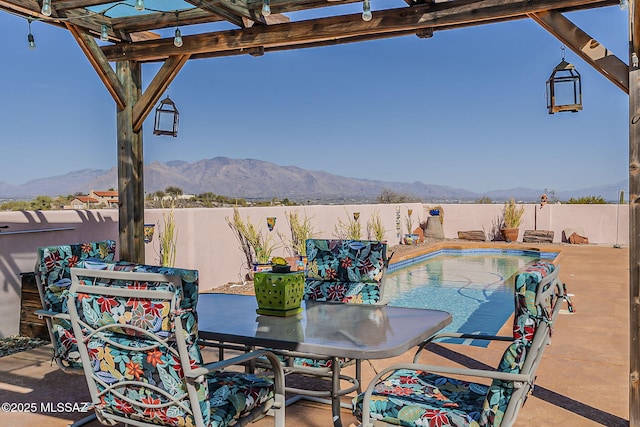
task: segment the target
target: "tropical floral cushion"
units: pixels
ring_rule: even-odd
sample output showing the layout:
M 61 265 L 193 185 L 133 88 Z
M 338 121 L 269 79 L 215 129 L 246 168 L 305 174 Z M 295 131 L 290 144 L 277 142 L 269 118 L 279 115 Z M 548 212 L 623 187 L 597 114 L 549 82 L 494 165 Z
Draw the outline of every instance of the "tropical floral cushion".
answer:
M 395 371 L 375 386 L 370 403 L 370 411 L 372 419 L 380 419 L 391 424 L 411 427 L 418 426 L 462 426 L 497 427 L 501 424 L 504 414 L 514 390 L 513 383 L 494 379 L 489 386 L 450 378 L 417 370 L 403 369 Z M 536 291 L 541 280 L 554 270 L 555 266 L 547 262 L 537 262 L 516 277 L 515 293 L 514 340 L 505 351 L 497 369 L 500 372 L 520 373 L 522 366 L 536 330 L 541 321 L 549 321 L 549 311 L 535 304 Z M 356 417 L 362 418 L 362 393 L 354 399 L 353 412 Z
M 59 313 L 69 313 L 66 306 L 67 301 L 64 295 L 71 283 L 70 274 L 70 267 L 81 267 L 85 260 L 90 259 L 108 260 L 113 261 L 117 244 L 112 240 L 101 241 L 64 245 L 40 247 L 37 251 L 37 261 L 35 269 L 35 273 L 43 292 L 44 309 Z M 55 353 L 71 367 L 79 368 L 81 364 L 70 322 L 66 319 L 54 318 L 52 322 Z
M 373 304 L 379 302 L 381 298 L 380 287 L 386 267 L 387 258 L 386 254 L 387 244 L 375 241 L 349 240 L 310 239 L 306 241 L 307 249 L 307 265 L 304 298 L 309 300 L 332 301 L 351 303 Z
M 481 408 L 486 396 L 487 386 L 453 379 L 432 374 L 422 371 L 403 369 L 397 371 L 376 386 L 370 402 L 371 417 L 391 424 L 410 427 L 419 426 L 452 426 L 459 427 L 466 426 L 477 427 Z M 354 401 L 354 415 L 360 419 L 362 415 L 362 393 Z
M 264 376 L 225 371 L 207 377 L 207 381 L 209 390 L 210 424 L 213 427 L 233 425 L 237 419 L 247 414 L 255 408 L 260 407 L 273 398 L 274 388 L 272 380 Z
M 43 308 L 59 313 L 67 313 L 66 306 L 66 298 L 63 297 L 63 293 L 71 285 L 70 268 L 75 267 L 88 258 L 104 260 L 114 260 L 116 244 L 113 240 L 100 241 L 56 246 L 39 247 L 37 251 L 36 275 L 43 286 L 45 307 Z
M 77 295 L 76 305 L 80 319 L 87 324 L 88 351 L 95 382 L 101 401 L 96 410 L 103 413 L 135 418 L 137 413 L 142 418 L 158 424 L 180 426 L 194 426 L 198 418 L 194 413 L 187 391 L 187 380 L 184 376 L 183 367 L 175 338 L 175 322 L 180 321 L 187 332 L 185 336 L 189 365 L 194 368 L 202 364 L 202 360 L 197 341 L 197 324 L 193 323 L 192 310 L 183 308 L 183 290 L 169 283 L 119 281 L 110 279 L 91 281 L 80 278 L 85 285 L 120 287 L 131 289 L 157 289 L 174 293 L 178 309 L 172 311 L 170 302 L 145 298 L 120 297 L 86 294 Z M 274 392 L 273 382 L 265 377 L 234 372 L 220 372 L 192 380 L 199 398 L 199 405 L 205 426 L 222 426 L 233 425 L 238 418 L 271 400 Z M 158 340 L 167 340 L 164 345 Z
M 332 367 L 332 359 L 320 359 L 306 358 L 296 357 L 294 361 L 295 366 L 319 368 L 327 369 Z M 345 366 L 349 363 L 353 363 L 351 359 L 338 358 L 341 367 Z
M 303 299 L 308 300 L 348 303 L 369 304 L 379 303 L 382 297 L 381 290 L 381 284 L 386 267 L 387 258 L 386 253 L 387 245 L 378 241 L 323 239 L 308 239 L 306 242 L 307 266 Z M 308 367 L 331 368 L 331 359 L 295 358 L 294 365 Z M 354 361 L 346 359 L 338 359 L 343 366 Z
M 306 279 L 305 283 L 304 294 L 304 300 L 329 301 L 347 303 L 372 304 L 378 303 L 381 298 L 380 285 L 371 283 L 335 282 L 330 282 L 319 280 Z

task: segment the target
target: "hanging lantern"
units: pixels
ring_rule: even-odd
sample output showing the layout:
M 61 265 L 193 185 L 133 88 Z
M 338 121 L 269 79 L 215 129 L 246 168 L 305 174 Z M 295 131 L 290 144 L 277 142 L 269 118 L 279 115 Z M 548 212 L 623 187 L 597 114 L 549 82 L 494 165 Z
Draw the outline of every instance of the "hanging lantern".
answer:
M 582 110 L 581 78 L 580 75 L 573 65 L 565 61 L 564 56 L 564 45 L 562 48 L 563 53 L 562 60 L 554 69 L 546 84 L 547 107 L 549 115 L 558 112 L 577 112 Z
M 179 113 L 173 101 L 168 96 L 163 100 L 161 101 L 155 112 L 154 133 L 156 135 L 166 135 L 176 137 L 177 133 L 179 118 Z

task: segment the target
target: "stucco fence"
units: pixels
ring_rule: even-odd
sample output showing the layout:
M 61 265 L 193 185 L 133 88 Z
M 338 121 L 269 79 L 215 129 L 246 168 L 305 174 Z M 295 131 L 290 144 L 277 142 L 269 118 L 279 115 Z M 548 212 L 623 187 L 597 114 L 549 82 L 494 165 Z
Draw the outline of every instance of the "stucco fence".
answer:
M 89 210 L 0 212 L 0 228 L 0 243 L 0 338 L 19 332 L 21 295 L 21 273 L 33 271 L 36 259 L 36 250 L 39 246 L 74 243 L 106 239 L 118 240 L 118 211 L 114 209 Z M 201 289 L 210 289 L 231 282 L 241 281 L 247 272 L 244 266 L 244 256 L 235 237 L 225 219 L 233 215 L 233 208 L 194 208 L 173 210 L 177 235 L 176 267 L 199 269 Z M 366 238 L 366 224 L 374 214 L 379 214 L 385 229 L 385 239 L 392 245 L 398 244 L 406 231 L 405 221 L 408 211 L 412 209 L 413 226 L 417 227 L 419 221 L 425 221 L 432 205 L 410 203 L 395 205 L 352 205 L 284 206 L 239 208 L 241 217 L 252 222 L 272 238 L 278 246 L 273 255 L 289 256 L 287 241 L 290 235 L 286 214 L 297 211 L 300 217 L 309 217 L 319 238 L 335 237 L 335 228 L 339 221 L 346 223 L 358 212 L 364 238 Z M 550 230 L 554 232 L 554 242 L 561 242 L 563 229 L 581 228 L 591 244 L 610 245 L 628 245 L 628 205 L 579 205 L 549 204 L 544 206 L 527 204 L 518 238 L 521 242 L 525 230 Z M 490 239 L 496 233 L 503 208 L 502 204 L 443 204 L 444 219 L 443 230 L 446 239 L 456 239 L 458 231 L 483 230 Z M 159 233 L 163 231 L 163 220 L 170 210 L 150 209 L 145 211 L 145 223 L 155 224 L 154 239 L 145 245 L 147 264 L 159 264 Z M 276 217 L 276 223 L 272 232 L 267 229 L 266 217 Z

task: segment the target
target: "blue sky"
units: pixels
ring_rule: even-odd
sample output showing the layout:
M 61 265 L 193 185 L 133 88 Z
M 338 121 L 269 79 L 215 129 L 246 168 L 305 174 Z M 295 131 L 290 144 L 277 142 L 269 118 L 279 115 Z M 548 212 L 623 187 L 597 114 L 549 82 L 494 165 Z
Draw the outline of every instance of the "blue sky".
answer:
M 144 162 L 182 160 L 189 162 L 220 156 L 257 159 L 355 178 L 447 185 L 479 192 L 524 187 L 561 191 L 615 183 L 628 177 L 628 96 L 567 49 L 565 56 L 582 73 L 583 112 L 549 115 L 546 109 L 545 82 L 561 58 L 561 43 L 530 19 L 434 33 L 430 40 L 410 36 L 362 43 L 248 56 L 189 61 L 167 90 L 181 112 L 178 138 L 153 136 L 153 115 L 144 122 Z M 27 50 L 27 20 L 0 12 L 0 56 L 3 60 L 0 83 L 0 121 L 2 128 L 2 153 L 0 157 L 0 182 L 16 184 L 86 168 L 107 169 L 117 166 L 115 103 L 71 36 L 64 30 L 39 22 L 31 23 L 38 49 Z M 566 16 L 626 62 L 628 41 L 627 11 L 609 7 L 570 14 Z M 160 65 L 143 66 L 143 83 L 149 83 Z

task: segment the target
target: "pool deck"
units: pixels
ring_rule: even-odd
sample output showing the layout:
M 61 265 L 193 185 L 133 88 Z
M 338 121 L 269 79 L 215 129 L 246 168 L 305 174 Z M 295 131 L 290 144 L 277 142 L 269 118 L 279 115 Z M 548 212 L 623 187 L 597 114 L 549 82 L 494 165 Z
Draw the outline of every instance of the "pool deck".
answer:
M 557 426 L 570 427 L 605 426 L 609 427 L 628 426 L 629 400 L 628 372 L 629 360 L 628 248 L 613 248 L 609 246 L 579 245 L 503 244 L 510 248 L 539 248 L 543 250 L 562 250 L 558 262 L 561 266 L 560 276 L 571 294 L 576 311 L 572 314 L 562 313 L 555 325 L 552 343 L 545 353 L 537 374 L 536 387 L 519 414 L 516 426 L 523 427 Z M 54 411 L 41 405 L 89 401 L 84 377 L 62 373 L 50 360 L 51 351 L 48 345 L 40 348 L 0 358 L 0 402 L 25 402 L 37 408 L 36 412 L 0 413 L 0 425 L 14 427 L 45 425 L 49 427 L 61 427 L 87 415 L 79 412 Z M 484 365 L 496 366 L 504 347 L 493 344 L 486 348 L 449 344 L 431 346 L 424 359 L 426 363 L 447 365 L 458 363 L 475 367 Z M 326 427 L 331 425 L 330 407 L 321 404 L 302 401 L 286 407 L 286 426 Z M 396 358 L 362 363 L 365 385 L 374 374 L 372 366 L 377 369 L 394 363 L 410 361 L 414 353 L 408 353 Z M 355 419 L 345 408 L 342 418 L 345 427 L 358 425 Z M 272 419 L 266 418 L 252 425 L 259 427 L 273 426 Z M 508 321 L 500 334 L 510 334 L 510 325 Z M 480 245 L 453 242 L 455 245 L 467 247 Z M 86 425 L 93 427 L 103 425 L 95 421 Z

